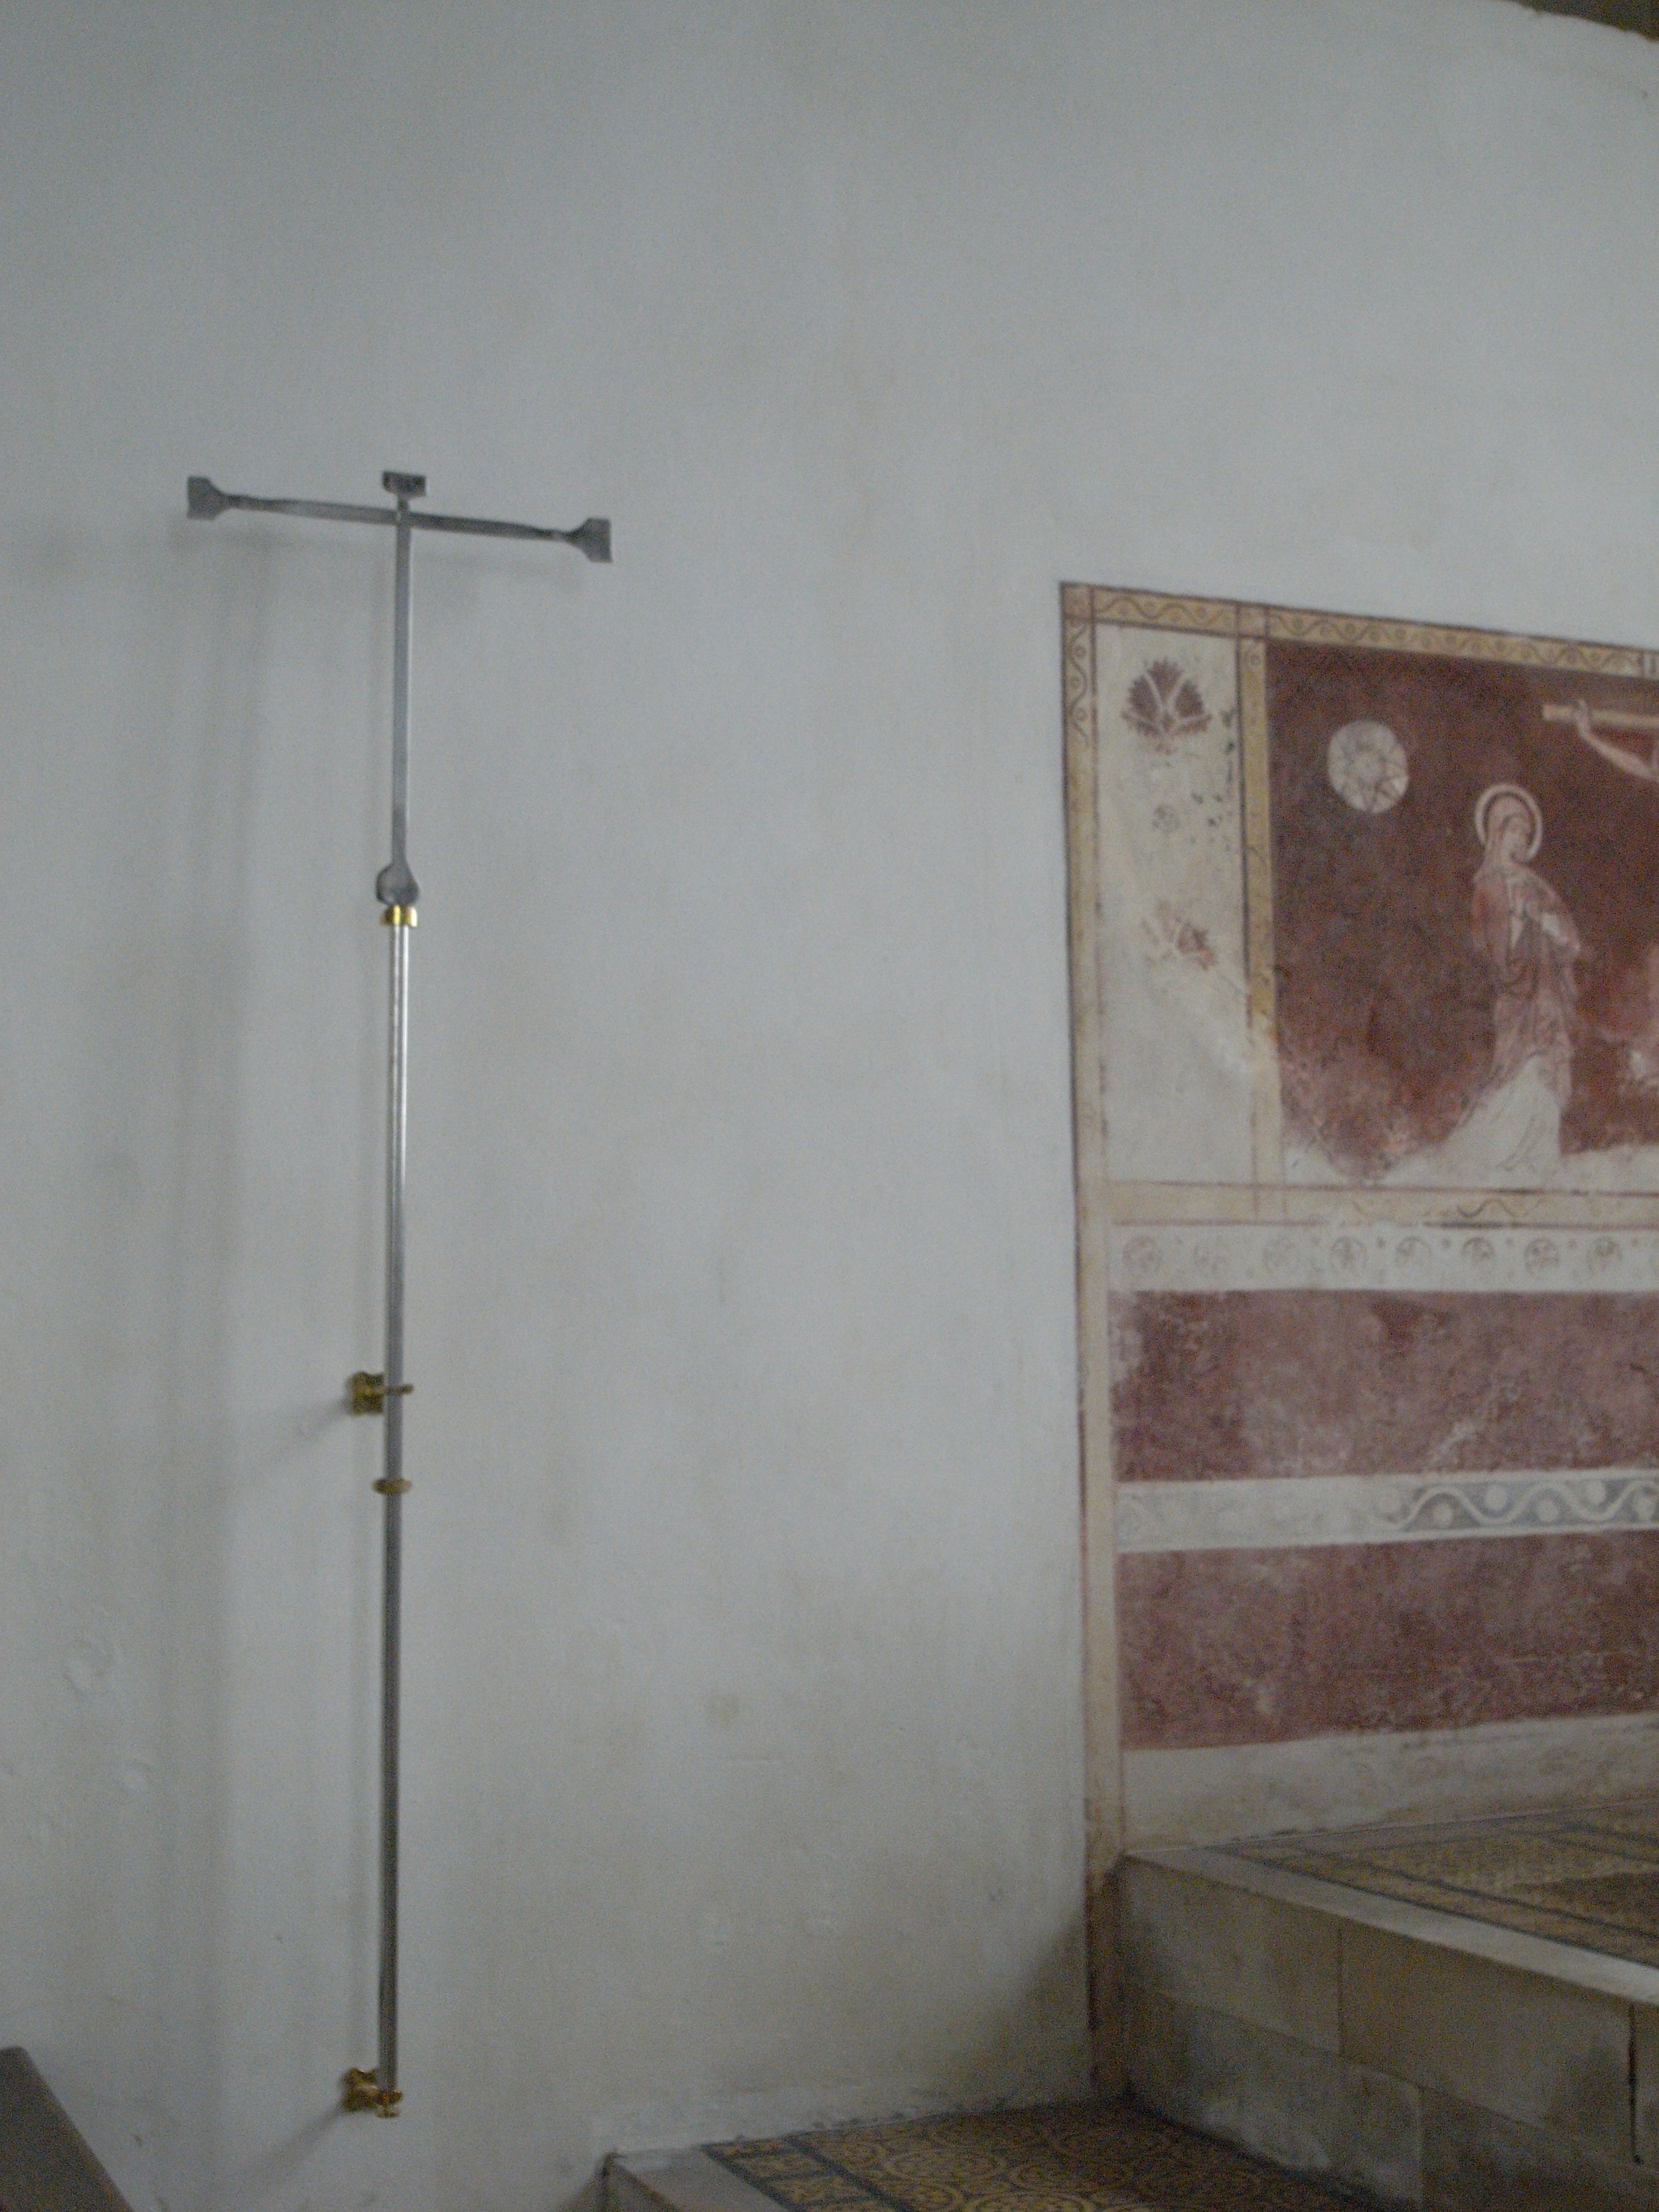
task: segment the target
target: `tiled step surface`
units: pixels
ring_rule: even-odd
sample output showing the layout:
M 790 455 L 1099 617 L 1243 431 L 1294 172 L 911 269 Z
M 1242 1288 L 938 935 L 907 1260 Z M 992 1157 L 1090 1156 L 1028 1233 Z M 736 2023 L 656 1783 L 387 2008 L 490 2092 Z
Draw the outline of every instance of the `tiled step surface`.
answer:
M 131 2212 L 128 2207 L 24 2050 L 15 2047 L 0 2051 L 0 2212 Z
M 1645 1796 L 1539 1812 L 1273 1838 L 1222 1846 L 1225 1857 L 1300 1875 L 1376 1897 L 1385 1897 L 1566 1945 L 1575 1952 L 1659 1967 L 1659 1799 Z
M 608 2212 L 1337 2212 L 1354 2200 L 1282 2172 L 1129 2106 L 1080 2104 L 833 2130 L 664 2156 L 615 2158 L 608 2166 Z

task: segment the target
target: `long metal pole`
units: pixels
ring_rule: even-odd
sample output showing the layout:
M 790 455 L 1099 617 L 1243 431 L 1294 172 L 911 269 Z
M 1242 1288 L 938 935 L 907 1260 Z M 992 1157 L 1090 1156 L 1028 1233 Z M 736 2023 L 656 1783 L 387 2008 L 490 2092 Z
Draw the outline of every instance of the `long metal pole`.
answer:
M 386 1382 L 383 1449 L 383 1586 L 379 2027 L 376 2083 L 383 2109 L 392 2110 L 402 2095 L 398 2085 L 399 1764 L 402 1506 L 408 1484 L 403 1474 L 404 1337 L 409 948 L 415 909 L 387 909 L 390 929 L 390 981 L 385 1374 Z
M 380 1771 L 380 1959 L 376 2082 L 378 2107 L 390 2116 L 401 2099 L 398 2074 L 401 1589 L 403 1498 L 410 1486 L 403 1474 L 406 1237 L 409 955 L 419 889 L 407 860 L 409 721 L 411 649 L 411 531 L 406 489 L 399 484 L 396 529 L 391 821 L 392 859 L 375 882 L 390 939 L 383 1465 L 383 1591 Z
M 412 537 L 416 529 L 568 544 L 593 562 L 611 562 L 611 527 L 606 519 L 591 517 L 574 531 L 412 511 L 410 502 L 427 491 L 424 477 L 386 471 L 381 481 L 397 503 L 390 509 L 351 503 L 279 499 L 224 492 L 204 476 L 186 480 L 187 513 L 206 521 L 230 510 L 392 526 L 396 534 L 391 830 L 392 857 L 374 884 L 390 939 L 386 1223 L 384 1374 L 355 1373 L 348 1384 L 352 1411 L 384 1417 L 382 1474 L 374 1486 L 383 1497 L 380 1886 L 380 1957 L 377 2068 L 348 2069 L 344 2098 L 347 2109 L 395 2114 L 404 2094 L 398 2084 L 400 1686 L 402 1500 L 411 1486 L 403 1473 L 403 1401 L 413 1389 L 404 1377 L 404 1316 L 410 933 L 416 925 L 418 886 L 407 860 Z
M 404 1474 L 404 1400 L 411 1389 L 404 1374 L 404 1326 L 410 938 L 416 923 L 418 886 L 407 859 L 409 738 L 412 625 L 412 521 L 409 500 L 425 488 L 422 479 L 388 474 L 387 488 L 396 492 L 391 830 L 392 858 L 376 878 L 375 888 L 390 933 L 389 968 L 384 1373 L 363 1378 L 373 1408 L 383 1415 L 382 1474 L 374 1486 L 383 1498 L 378 2023 L 376 2067 L 371 2081 L 356 2069 L 349 2077 L 347 2106 L 394 2116 L 403 2096 L 398 2080 L 402 1527 L 403 1498 L 411 1486 Z

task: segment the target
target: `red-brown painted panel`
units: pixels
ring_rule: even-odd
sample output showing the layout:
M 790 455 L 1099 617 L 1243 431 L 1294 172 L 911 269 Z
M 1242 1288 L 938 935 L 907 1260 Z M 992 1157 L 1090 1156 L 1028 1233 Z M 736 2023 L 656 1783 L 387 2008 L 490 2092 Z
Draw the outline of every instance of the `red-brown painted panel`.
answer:
M 1125 1744 L 1131 1748 L 1179 1748 L 1281 1741 L 1339 1733 L 1455 1729 L 1517 1719 L 1628 1713 L 1659 1707 L 1659 1533 L 1626 1533 L 1290 1549 L 1145 1553 L 1118 1562 Z
M 1659 685 L 1512 665 L 1277 641 L 1268 647 L 1277 1012 L 1286 1131 L 1349 1176 L 1366 1181 L 1449 1137 L 1479 1100 L 1536 1058 L 1562 1109 L 1560 1146 L 1568 1156 L 1659 1141 L 1659 922 L 1652 889 L 1659 775 L 1648 734 L 1620 725 L 1659 713 Z M 1373 731 L 1395 760 L 1370 793 L 1350 785 L 1332 749 L 1334 732 Z M 1613 724 L 1586 741 L 1562 717 L 1580 702 Z M 1525 830 L 1514 851 L 1505 844 L 1504 811 Z
M 1113 1363 L 1117 1474 L 1121 1481 L 1659 1465 L 1659 1297 L 1634 1295 L 1303 1292 L 1148 1293 L 1113 1301 Z

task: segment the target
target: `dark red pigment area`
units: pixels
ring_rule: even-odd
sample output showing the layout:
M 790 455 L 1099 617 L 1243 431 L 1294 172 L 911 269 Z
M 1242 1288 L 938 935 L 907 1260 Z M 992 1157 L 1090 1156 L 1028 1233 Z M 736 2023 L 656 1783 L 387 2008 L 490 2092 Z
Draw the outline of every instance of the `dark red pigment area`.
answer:
M 1350 1547 L 1126 1555 L 1118 1564 L 1125 1742 L 1129 1748 L 1170 1749 L 1279 1742 L 1335 1734 L 1451 1729 L 1497 1722 L 1644 1711 L 1659 1698 L 1659 1534 L 1635 1532 Z
M 1494 976 L 1471 937 L 1471 899 L 1482 855 L 1473 823 L 1480 794 L 1496 783 L 1521 785 L 1541 808 L 1544 839 L 1531 865 L 1562 899 L 1583 939 L 1571 1085 L 1560 1133 L 1564 1152 L 1659 1141 L 1659 1087 L 1633 1082 L 1626 1042 L 1659 1030 L 1659 787 L 1620 772 L 1540 712 L 1545 701 L 1659 714 L 1659 684 L 1376 650 L 1273 642 L 1267 649 L 1278 1023 L 1286 1127 L 1350 1176 L 1366 1180 L 1449 1136 L 1480 1094 L 1492 1071 Z M 1405 749 L 1411 779 L 1404 799 L 1379 815 L 1357 811 L 1332 787 L 1326 757 L 1334 732 L 1361 719 L 1385 723 Z
M 1143 1294 L 1115 1297 L 1111 1313 L 1115 1467 L 1120 1481 L 1659 1465 L 1659 1297 L 1631 1294 L 1384 1294 L 1358 1291 Z

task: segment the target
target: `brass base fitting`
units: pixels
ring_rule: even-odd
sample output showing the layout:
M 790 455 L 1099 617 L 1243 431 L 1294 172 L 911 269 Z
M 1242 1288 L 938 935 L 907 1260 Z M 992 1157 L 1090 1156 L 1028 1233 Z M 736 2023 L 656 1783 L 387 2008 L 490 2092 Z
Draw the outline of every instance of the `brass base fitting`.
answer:
M 412 905 L 394 905 L 383 908 L 381 921 L 383 926 L 414 927 L 417 923 L 417 909 Z
M 381 2088 L 375 2071 L 354 2068 L 349 2069 L 344 2078 L 342 2102 L 346 2112 L 373 2112 L 383 2117 L 396 2117 L 402 2101 L 403 2091 L 396 2088 Z

